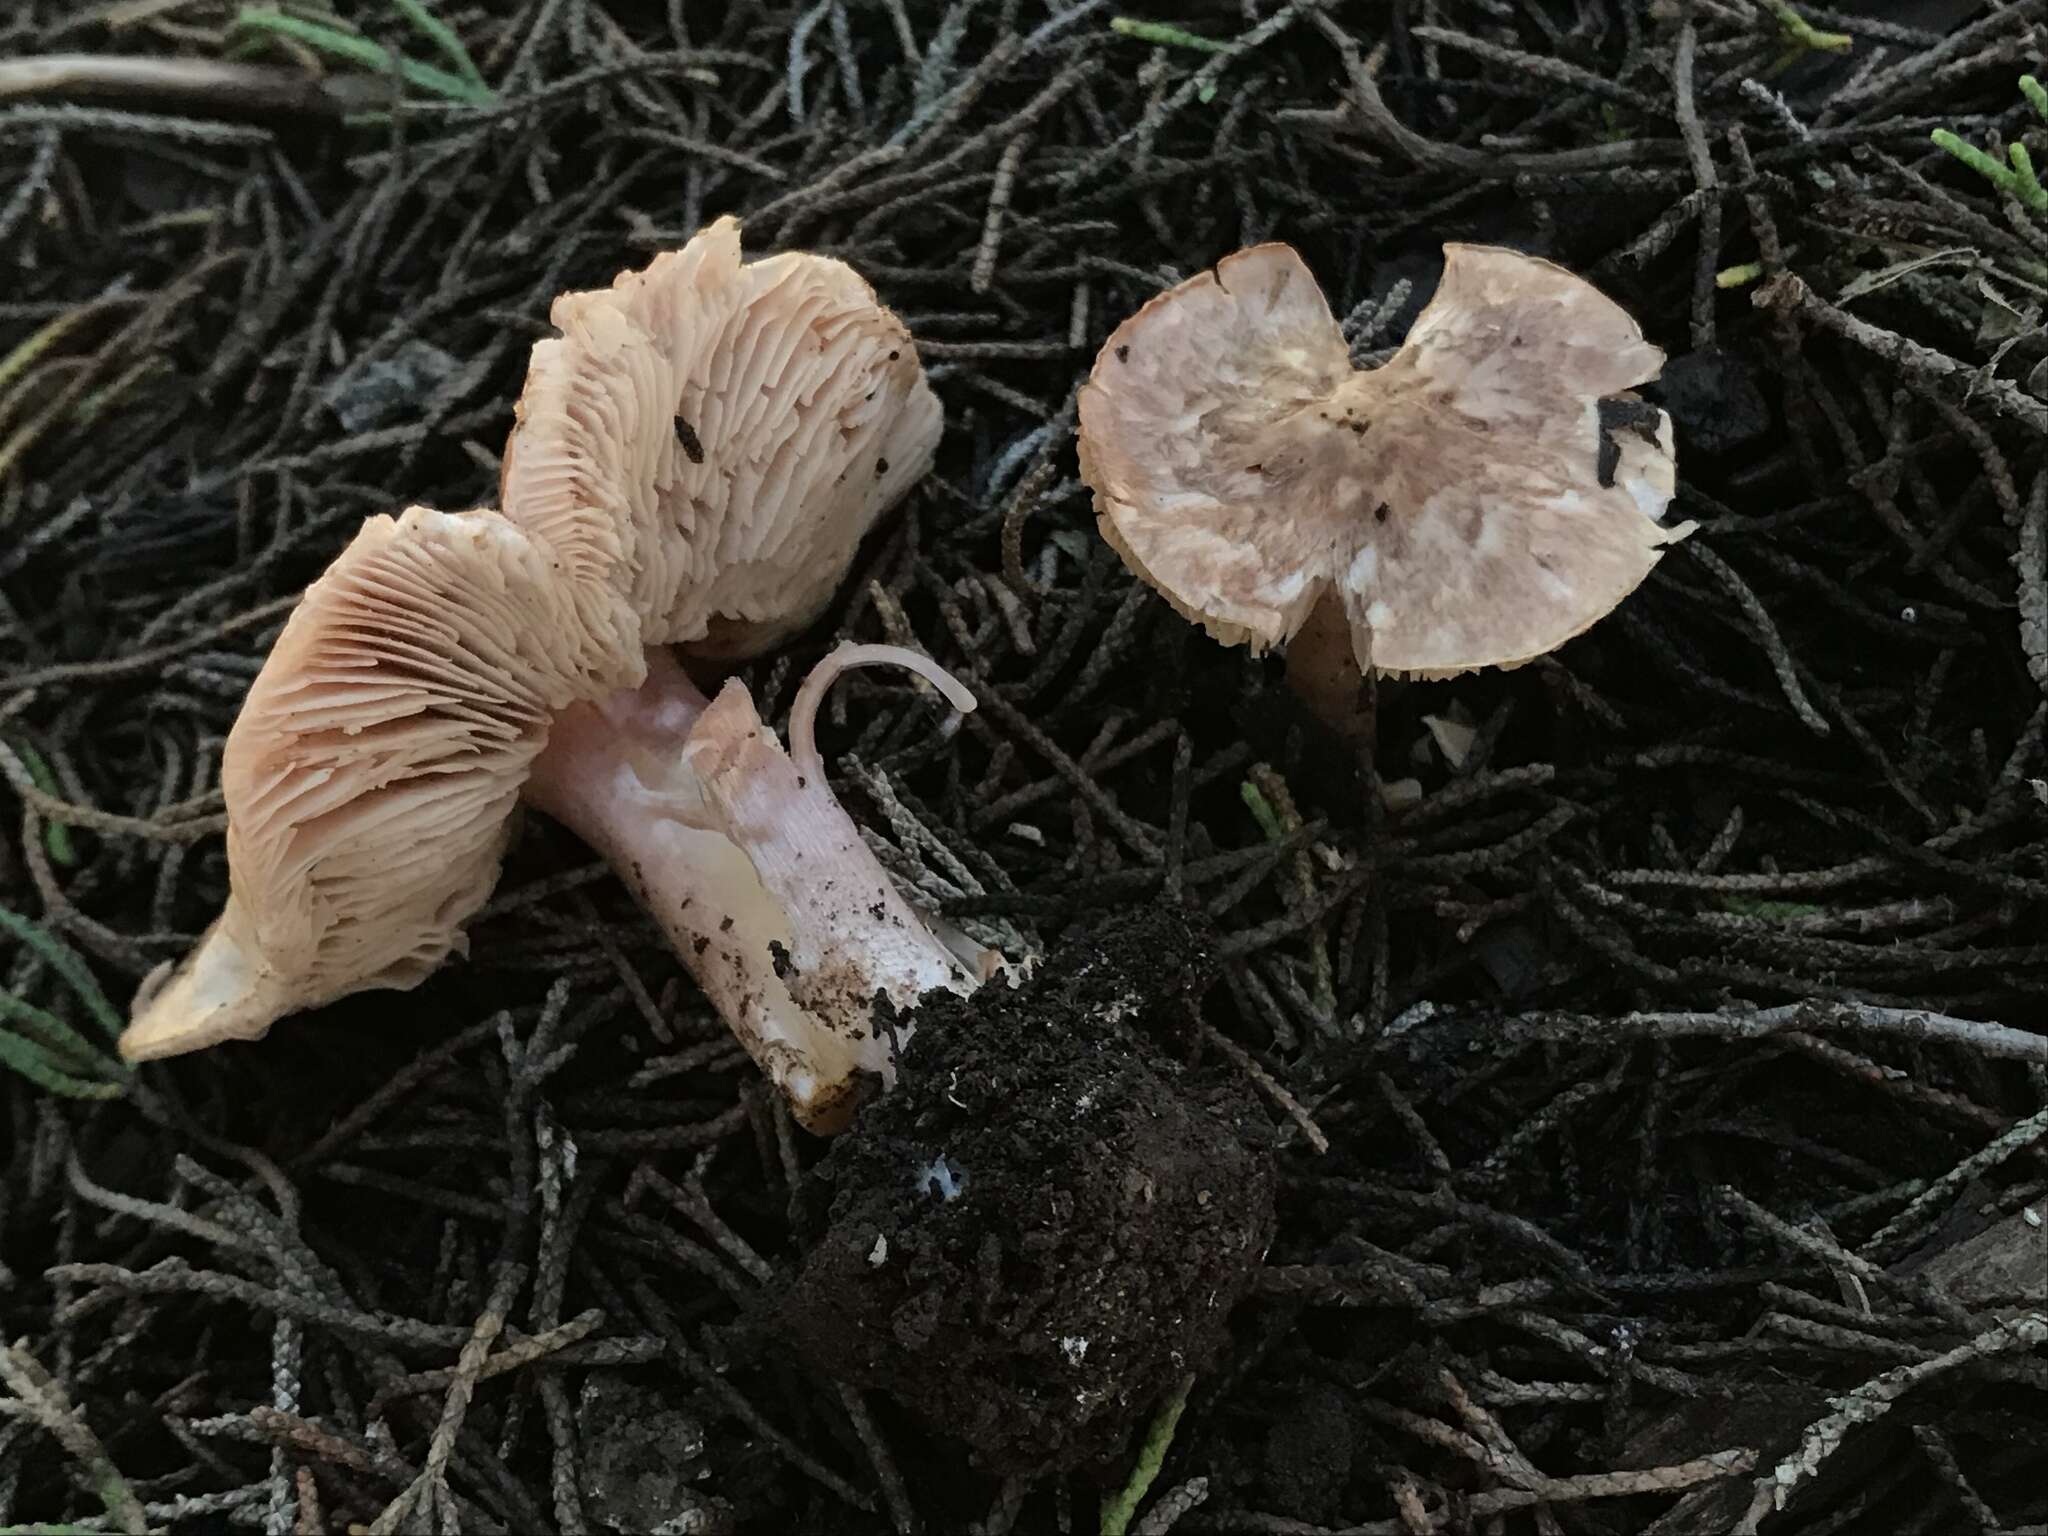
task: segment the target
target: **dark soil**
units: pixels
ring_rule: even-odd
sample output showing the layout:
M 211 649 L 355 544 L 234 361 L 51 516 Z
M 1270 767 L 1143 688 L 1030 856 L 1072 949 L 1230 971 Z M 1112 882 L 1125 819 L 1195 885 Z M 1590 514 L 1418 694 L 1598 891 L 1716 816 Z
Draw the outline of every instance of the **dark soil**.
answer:
M 397 110 L 345 118 L 332 91 L 158 95 L 133 83 L 0 99 L 0 1528 L 1093 1534 L 1180 1348 L 1196 1381 L 1139 1516 L 1155 1534 L 2019 1532 L 2048 1526 L 2048 218 L 1930 141 L 2048 160 L 2048 129 L 2017 88 L 2048 57 L 2044 0 L 334 0 L 342 25 L 451 77 L 465 53 L 494 95 L 476 105 L 410 85 Z M 225 888 L 219 745 L 297 593 L 370 514 L 490 502 L 529 350 L 559 292 L 604 283 L 729 210 L 751 250 L 828 250 L 860 266 L 917 336 L 948 417 L 936 472 L 878 532 L 815 632 L 743 670 L 765 719 L 839 638 L 916 644 L 963 677 L 981 706 L 957 725 L 903 679 L 863 672 L 834 688 L 819 743 L 852 810 L 913 898 L 1016 957 L 1184 902 L 1210 925 L 1222 984 L 1135 1035 L 1103 1036 L 1205 1094 L 1232 1071 L 1277 1129 L 1271 1245 L 1207 1360 L 1172 1317 L 1125 1340 L 1142 1373 L 1078 1436 L 1074 1470 L 979 1466 L 958 1428 L 771 1349 L 773 1302 L 815 1225 L 810 1171 L 836 1154 L 801 1134 L 616 880 L 543 818 L 529 819 L 469 956 L 413 992 L 354 998 L 241 1045 L 121 1077 L 103 1053 L 135 986 L 218 910 Z M 1295 243 L 1364 357 L 1399 341 L 1448 239 L 1521 245 L 1587 274 L 1637 315 L 1671 363 L 1680 511 L 1701 525 L 1612 616 L 1539 662 L 1501 674 L 1374 689 L 1356 748 L 1302 713 L 1273 659 L 1204 640 L 1134 579 L 1099 538 L 1077 471 L 1071 398 L 1097 347 L 1143 301 L 1244 244 Z M 0 54 L 238 55 L 389 109 L 359 64 L 235 25 L 240 0 L 15 0 L 0 7 Z M 923 1262 L 962 1262 L 943 1245 L 985 1189 L 980 1152 L 960 1202 L 874 1217 Z M 1036 1333 L 972 1336 L 990 1371 L 1030 1382 Z M 1014 1214 L 1105 1186 L 1050 1174 Z M 940 1293 L 932 1339 L 980 1294 Z M 1453 762 L 1430 717 L 1477 729 Z M 1045 1267 L 1060 1306 L 1087 1272 Z
M 937 993 L 921 1007 L 895 1092 L 864 1107 L 853 1129 L 835 1140 L 806 1183 L 803 1266 L 774 1313 L 776 1326 L 828 1375 L 887 1390 L 938 1431 L 965 1440 L 991 1470 L 1006 1474 L 1111 1461 L 1154 1399 L 1214 1360 L 1228 1316 L 1263 1259 L 1275 1225 L 1271 1128 L 1241 1073 L 1227 1063 L 1184 1067 L 1196 1006 L 1215 978 L 1214 952 L 1179 914 L 1158 908 L 1072 928 L 1017 991 L 997 984 L 968 999 Z
M 704 1456 L 707 1438 L 701 1422 L 672 1405 L 658 1388 L 614 1375 L 596 1375 L 586 1381 L 577 1407 L 576 1434 L 590 1452 L 581 1472 L 580 1491 L 584 1512 L 592 1522 L 628 1536 L 638 1533 L 685 1532 L 728 1519 L 730 1513 L 694 1489 L 710 1472 Z

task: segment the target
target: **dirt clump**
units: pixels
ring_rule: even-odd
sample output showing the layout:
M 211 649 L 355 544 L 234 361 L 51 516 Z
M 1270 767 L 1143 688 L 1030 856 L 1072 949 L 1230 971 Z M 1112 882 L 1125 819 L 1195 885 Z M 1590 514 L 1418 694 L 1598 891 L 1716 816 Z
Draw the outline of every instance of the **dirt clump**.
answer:
M 920 1008 L 895 1091 L 869 1104 L 809 1177 L 804 1191 L 806 1255 L 775 1311 L 783 1335 L 818 1368 L 845 1381 L 885 1389 L 937 1428 L 968 1442 L 992 1471 L 1080 1466 L 1113 1457 L 1155 1398 L 1212 1356 L 1275 1228 L 1272 1126 L 1240 1075 L 1223 1064 L 1183 1065 L 1190 1007 L 1215 977 L 1214 950 L 1180 913 L 1156 907 L 1069 934 L 1023 986 L 990 985 L 969 999 L 934 993 Z
M 1296 1397 L 1282 1408 L 1270 1422 L 1264 1446 L 1264 1484 L 1267 1507 L 1299 1511 L 1298 1518 L 1317 1524 L 1334 1523 L 1358 1456 L 1350 1400 L 1341 1389 L 1328 1383 L 1303 1384 Z
M 582 1453 L 580 1488 L 585 1514 L 607 1530 L 677 1535 L 730 1528 L 729 1512 L 691 1487 L 707 1475 L 706 1436 L 701 1421 L 673 1406 L 654 1388 L 610 1377 L 592 1376 L 584 1385 L 575 1422 Z

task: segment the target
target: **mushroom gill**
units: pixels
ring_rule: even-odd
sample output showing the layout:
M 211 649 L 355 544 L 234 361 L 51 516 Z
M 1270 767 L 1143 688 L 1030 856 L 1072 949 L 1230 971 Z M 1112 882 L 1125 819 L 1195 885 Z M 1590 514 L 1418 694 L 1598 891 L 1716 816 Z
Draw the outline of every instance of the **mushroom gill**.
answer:
M 695 643 L 729 657 L 759 654 L 817 618 L 873 522 L 929 470 L 943 421 L 908 332 L 852 267 L 802 252 L 742 262 L 738 221 L 726 218 L 607 289 L 564 294 L 551 314 L 562 335 L 536 344 L 502 471 L 501 502 L 507 516 L 561 552 L 578 590 L 593 607 L 624 599 L 648 644 Z
M 641 673 L 639 653 L 617 657 L 605 672 L 586 669 L 584 638 L 543 548 L 491 511 L 450 514 L 415 506 L 398 517 L 374 516 L 300 600 L 246 697 L 223 750 L 222 785 L 228 812 L 229 901 L 193 953 L 146 981 L 120 1048 L 138 1060 L 264 1035 L 277 1018 L 365 989 L 414 987 L 462 942 L 462 926 L 490 894 L 509 833 L 509 816 L 556 712 L 592 688 L 629 687 Z

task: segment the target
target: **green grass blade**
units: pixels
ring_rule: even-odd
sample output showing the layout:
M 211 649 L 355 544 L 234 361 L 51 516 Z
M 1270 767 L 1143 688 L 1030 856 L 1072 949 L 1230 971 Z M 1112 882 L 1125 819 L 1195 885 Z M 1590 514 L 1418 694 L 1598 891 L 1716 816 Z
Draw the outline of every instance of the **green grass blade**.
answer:
M 4 906 L 0 906 L 0 930 L 11 934 L 37 952 L 69 983 L 110 1038 L 118 1038 L 124 1027 L 124 1021 L 76 952 L 40 927 Z
M 394 71 L 409 85 L 453 101 L 482 105 L 492 99 L 488 90 L 458 76 L 401 55 L 395 57 L 378 43 L 343 31 L 266 8 L 245 6 L 237 14 L 235 27 L 287 37 L 375 73 L 387 75 Z
M 494 100 L 495 96 L 467 49 L 452 28 L 431 13 L 420 0 L 391 0 L 392 6 L 454 65 L 456 73 L 482 93 L 485 100 Z

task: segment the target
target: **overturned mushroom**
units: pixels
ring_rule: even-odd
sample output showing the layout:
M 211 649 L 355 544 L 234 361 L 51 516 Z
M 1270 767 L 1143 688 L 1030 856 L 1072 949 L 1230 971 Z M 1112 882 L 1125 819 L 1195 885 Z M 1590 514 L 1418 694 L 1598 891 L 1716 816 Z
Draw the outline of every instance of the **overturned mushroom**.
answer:
M 558 300 L 562 338 L 538 346 L 503 475 L 505 511 L 375 518 L 307 594 L 261 672 L 229 739 L 225 768 L 232 898 L 195 953 L 144 986 L 122 1049 L 140 1059 L 261 1036 L 278 1017 L 364 989 L 414 987 L 452 950 L 493 883 L 520 794 L 559 814 L 626 873 L 734 1027 L 814 1126 L 842 1124 L 861 1082 L 887 1080 L 894 1058 L 872 1035 L 876 997 L 903 1009 L 932 987 L 969 990 L 981 977 L 971 945 L 927 928 L 902 901 L 830 793 L 808 738 L 818 690 L 844 665 L 907 658 L 964 708 L 973 699 L 930 663 L 896 650 L 829 659 L 799 698 L 791 763 L 734 682 L 709 703 L 659 645 L 690 640 L 725 655 L 753 654 L 816 617 L 874 519 L 929 467 L 942 422 L 907 331 L 843 263 L 794 254 L 743 264 L 735 224 L 727 219 L 608 290 Z
M 943 422 L 907 331 L 845 264 L 791 253 L 742 264 L 737 223 L 727 218 L 607 290 L 563 296 L 553 310 L 562 337 L 537 344 L 501 478 L 505 515 L 559 547 L 584 603 L 599 610 L 622 595 L 647 645 L 679 643 L 698 656 L 729 659 L 759 654 L 816 619 L 875 519 L 929 470 Z M 708 702 L 673 658 L 652 649 L 644 685 L 567 712 L 528 797 L 604 853 L 671 938 L 694 977 L 812 1130 L 843 1126 L 863 1086 L 893 1078 L 895 1042 L 874 1035 L 874 998 L 906 1010 L 928 989 L 969 990 L 981 977 L 969 945 L 939 937 L 905 905 L 830 793 L 809 736 L 821 688 L 846 665 L 882 659 L 923 671 L 962 709 L 973 697 L 915 653 L 887 647 L 876 653 L 835 653 L 807 681 L 791 718 L 793 765 L 735 683 Z
M 1622 309 L 1581 279 L 1546 261 L 1502 249 L 1451 243 L 1440 287 L 1397 353 L 1379 369 L 1357 371 L 1324 296 L 1294 249 L 1270 243 L 1244 250 L 1150 301 L 1109 337 L 1079 398 L 1081 471 L 1096 495 L 1101 531 L 1134 571 L 1218 640 L 1259 650 L 1287 644 L 1290 681 L 1331 724 L 1347 729 L 1360 671 L 1429 677 L 1524 663 L 1555 649 L 1612 610 L 1693 525 L 1662 522 L 1675 488 L 1670 421 L 1631 389 L 1656 377 L 1664 357 Z

